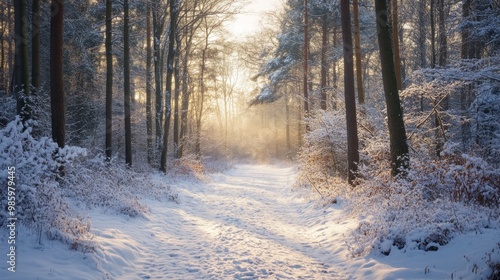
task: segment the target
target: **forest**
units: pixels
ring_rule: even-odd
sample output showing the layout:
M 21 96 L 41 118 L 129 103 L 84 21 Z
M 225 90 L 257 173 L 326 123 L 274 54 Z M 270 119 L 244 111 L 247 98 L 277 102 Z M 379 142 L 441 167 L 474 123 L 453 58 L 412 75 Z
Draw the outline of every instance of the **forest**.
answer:
M 500 8 L 499 0 L 277 0 L 275 9 L 247 11 L 248 0 L 6 0 L 0 2 L 0 187 L 2 238 L 8 237 L 7 226 L 13 218 L 22 229 L 17 238 L 33 235 L 37 243 L 52 239 L 84 254 L 93 254 L 101 249 L 86 210 L 98 208 L 109 209 L 122 216 L 147 218 L 151 211 L 145 198 L 154 198 L 170 205 L 183 204 L 183 185 L 206 184 L 221 174 L 253 174 L 254 166 L 292 166 L 294 172 L 286 187 L 301 192 L 307 189 L 315 207 L 341 207 L 340 219 L 356 219 L 356 224 L 343 239 L 350 259 L 376 253 L 387 257 L 395 250 L 437 251 L 459 236 L 490 230 L 500 233 Z M 496 238 L 482 256 L 482 265 L 474 263 L 471 272 L 477 279 L 500 279 L 500 239 Z M 247 12 L 261 19 L 254 31 L 243 34 L 234 27 L 236 19 Z M 214 274 L 216 279 L 229 274 Z M 107 279 L 120 278 L 112 273 Z M 241 164 L 249 164 L 247 172 Z

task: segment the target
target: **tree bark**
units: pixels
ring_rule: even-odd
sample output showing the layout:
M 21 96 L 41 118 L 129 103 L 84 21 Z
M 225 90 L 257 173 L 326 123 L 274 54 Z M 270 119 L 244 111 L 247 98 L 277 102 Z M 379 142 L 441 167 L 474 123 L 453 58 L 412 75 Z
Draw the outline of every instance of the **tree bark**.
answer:
M 430 13 L 431 41 L 431 68 L 435 68 L 436 64 L 436 49 L 435 44 L 436 46 L 435 39 L 435 32 L 436 34 L 435 27 L 435 1 L 437 0 L 431 0 L 430 3 Z
M 153 146 L 153 138 L 152 103 L 152 94 L 151 85 L 152 81 L 151 76 L 152 45 L 151 44 L 151 5 L 148 1 L 147 5 L 146 26 L 146 47 L 147 51 L 146 58 L 146 116 L 147 138 L 147 155 L 148 163 L 151 164 L 153 163 L 153 155 L 154 151 Z
M 357 165 L 359 162 L 359 150 L 356 113 L 356 106 L 354 86 L 354 81 L 353 48 L 351 30 L 351 22 L 350 15 L 349 0 L 340 0 L 341 10 L 342 31 L 343 43 L 344 71 L 344 89 L 346 113 L 348 156 L 348 183 L 353 185 L 356 178 L 357 169 Z
M 308 0 L 304 0 L 304 41 L 303 54 L 304 58 L 303 67 L 303 86 L 304 110 L 304 114 L 306 118 L 309 116 L 309 108 L 308 85 L 308 78 L 309 74 L 308 67 L 309 45 L 308 24 Z M 309 127 L 306 123 L 306 130 L 309 130 Z
M 162 85 L 162 73 L 161 68 L 162 54 L 161 50 L 160 41 L 161 35 L 163 31 L 163 24 L 159 23 L 158 12 L 159 7 L 156 5 L 152 7 L 153 33 L 154 36 L 153 41 L 153 46 L 154 50 L 153 59 L 155 78 L 155 145 L 156 147 L 154 151 L 155 155 L 160 151 L 161 141 L 161 136 L 162 114 L 163 112 L 162 107 L 162 91 L 161 93 Z
M 12 91 L 15 93 L 17 100 L 17 114 L 21 116 L 22 120 L 25 121 L 31 118 L 31 110 L 29 102 L 30 89 L 29 74 L 28 51 L 28 37 L 27 29 L 28 19 L 26 9 L 26 0 L 18 0 L 14 2 L 15 26 L 15 63 L 14 82 Z
M 327 62 L 328 37 L 328 19 L 327 15 L 323 15 L 322 20 L 322 30 L 321 65 L 321 95 L 320 106 L 322 110 L 327 110 L 327 71 L 328 67 Z
M 130 49 L 129 45 L 130 41 L 129 36 L 129 7 L 128 0 L 124 0 L 124 34 L 123 38 L 124 56 L 124 109 L 125 131 L 125 159 L 127 167 L 131 167 L 132 163 L 132 146 L 131 117 L 130 105 L 131 101 L 130 62 Z
M 175 55 L 174 72 L 175 87 L 174 92 L 174 109 L 173 132 L 174 156 L 177 160 L 179 157 L 179 109 L 180 87 L 180 56 L 178 51 Z M 179 51 L 181 47 L 182 40 L 181 40 L 179 32 L 176 32 L 175 36 L 176 46 Z
M 439 53 L 438 62 L 439 66 L 442 67 L 446 66 L 448 54 L 447 49 L 446 25 L 445 9 L 444 0 L 439 0 L 437 1 L 438 9 L 438 38 L 439 48 L 438 55 Z
M 385 0 L 375 0 L 375 8 L 377 29 L 383 80 L 388 119 L 388 124 L 390 139 L 391 169 L 394 176 L 409 168 L 408 151 L 408 147 L 406 134 L 403 117 L 403 113 L 400 102 L 397 86 L 396 76 L 394 68 L 392 47 L 389 28 L 387 6 Z
M 112 102 L 113 80 L 113 68 L 112 45 L 112 0 L 106 0 L 106 37 L 105 41 L 106 63 L 106 99 L 105 103 L 106 111 L 106 117 L 105 140 L 105 150 L 106 160 L 110 162 L 112 155 Z
M 358 0 L 353 0 L 354 34 L 355 49 L 356 67 L 356 79 L 357 83 L 358 101 L 362 107 L 365 102 L 365 98 L 364 94 L 363 81 L 362 71 L 361 58 L 360 34 L 359 25 L 359 15 Z
M 41 69 L 40 58 L 40 0 L 33 0 L 32 5 L 32 84 L 35 89 L 36 90 L 40 89 L 40 73 Z
M 170 124 L 171 110 L 171 100 L 172 80 L 174 69 L 174 65 L 175 51 L 174 46 L 175 42 L 175 38 L 177 30 L 177 23 L 179 11 L 179 0 L 170 0 L 170 19 L 169 42 L 167 58 L 167 70 L 166 83 L 165 114 L 164 132 L 163 143 L 163 147 L 161 155 L 161 159 L 160 170 L 166 173 L 167 153 L 169 128 Z
M 399 0 L 391 0 L 392 8 L 392 14 L 391 12 L 392 20 L 392 32 L 394 51 L 393 55 L 397 86 L 398 90 L 402 90 L 401 60 L 400 55 L 399 38 L 398 34 L 399 30 L 398 23 L 398 6 L 397 1 Z
M 66 110 L 63 75 L 63 28 L 64 0 L 51 0 L 51 6 L 52 14 L 50 28 L 50 82 L 51 104 L 52 137 L 53 139 L 61 148 L 65 146 L 65 136 Z

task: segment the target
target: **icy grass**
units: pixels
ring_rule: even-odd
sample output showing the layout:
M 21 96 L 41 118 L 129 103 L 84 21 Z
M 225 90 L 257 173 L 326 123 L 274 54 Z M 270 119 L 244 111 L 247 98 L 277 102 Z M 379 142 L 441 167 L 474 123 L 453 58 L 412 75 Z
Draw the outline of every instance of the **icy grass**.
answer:
M 479 157 L 459 152 L 453 144 L 446 145 L 442 158 L 434 159 L 429 156 L 411 155 L 411 169 L 405 178 L 394 178 L 390 177 L 388 136 L 384 133 L 372 133 L 369 129 L 361 130 L 361 160 L 358 180 L 356 187 L 348 186 L 345 182 L 345 125 L 341 116 L 334 112 L 320 112 L 310 121 L 312 130 L 305 138 L 305 144 L 299 156 L 300 166 L 297 185 L 310 187 L 321 196 L 324 203 L 339 202 L 345 211 L 346 219 L 352 218 L 359 219 L 359 224 L 346 241 L 353 258 L 375 252 L 385 255 L 391 254 L 391 249 L 436 251 L 458 235 L 481 231 L 489 228 L 500 229 L 500 171 Z M 500 262 L 499 244 L 491 244 L 492 252 L 487 256 L 488 264 L 493 272 Z M 370 127 L 364 123 L 366 129 Z
M 31 135 L 32 129 L 30 125 L 25 125 L 17 118 L 0 131 L 0 181 L 6 182 L 8 166 L 16 167 L 16 216 L 21 224 L 34 231 L 38 236 L 38 243 L 44 238 L 62 241 L 72 249 L 84 252 L 91 252 L 97 250 L 90 231 L 90 219 L 80 215 L 81 207 L 100 207 L 109 211 L 133 217 L 143 217 L 149 208 L 139 201 L 140 196 L 160 200 L 174 200 L 178 197 L 161 181 L 159 177 L 136 172 L 113 163 L 106 163 L 102 157 L 91 155 L 86 149 L 68 146 L 61 149 L 50 138 L 44 137 L 36 139 Z M 1 205 L 7 205 L 7 188 L 0 188 Z M 6 211 L 0 211 L 0 226 L 6 221 Z

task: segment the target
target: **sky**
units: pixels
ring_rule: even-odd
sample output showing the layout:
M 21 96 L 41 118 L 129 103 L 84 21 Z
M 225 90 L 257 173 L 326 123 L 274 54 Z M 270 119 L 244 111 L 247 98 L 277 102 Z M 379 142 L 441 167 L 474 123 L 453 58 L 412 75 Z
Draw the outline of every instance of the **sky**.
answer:
M 273 10 L 280 6 L 280 0 L 247 0 L 248 5 L 247 3 L 244 7 L 241 14 L 235 16 L 234 21 L 228 22 L 227 27 L 235 37 L 243 37 L 248 34 L 257 31 L 260 25 L 261 15 L 266 12 Z M 241 2 L 246 1 L 244 0 L 240 0 Z

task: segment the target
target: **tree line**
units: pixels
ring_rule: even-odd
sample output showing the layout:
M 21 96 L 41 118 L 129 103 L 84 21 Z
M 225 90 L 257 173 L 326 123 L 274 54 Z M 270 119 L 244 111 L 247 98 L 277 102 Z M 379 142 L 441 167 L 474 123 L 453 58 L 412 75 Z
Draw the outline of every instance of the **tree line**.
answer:
M 48 132 L 45 121 L 50 118 L 54 141 L 62 147 L 68 139 L 73 144 L 91 147 L 103 139 L 105 157 L 109 161 L 116 157 L 123 157 L 128 167 L 132 165 L 133 149 L 146 149 L 147 162 L 166 172 L 168 152 L 175 158 L 181 158 L 187 149 L 199 159 L 202 154 L 203 121 L 216 109 L 219 120 L 225 115 L 226 139 L 231 111 L 235 114 L 236 98 L 231 92 L 235 88 L 229 73 L 217 73 L 216 68 L 222 66 L 228 68 L 235 48 L 223 41 L 224 22 L 236 13 L 238 6 L 235 0 L 153 1 L 53 1 L 51 6 L 42 1 L 28 1 L 2 1 L 1 27 L 2 31 L 1 57 L 2 77 L 0 88 L 6 97 L 14 97 L 18 104 L 16 113 L 22 116 L 25 120 L 34 119 L 40 124 L 40 135 Z M 49 60 L 51 67 L 49 73 L 44 67 Z M 224 110 L 219 104 L 223 98 Z M 50 115 L 45 109 L 52 107 Z
M 404 175 L 409 166 L 410 153 L 421 157 L 422 142 L 427 143 L 426 152 L 439 159 L 446 144 L 459 142 L 463 152 L 477 153 L 497 164 L 495 157 L 499 127 L 491 122 L 498 119 L 498 108 L 484 103 L 485 98 L 498 104 L 498 71 L 494 61 L 498 61 L 499 49 L 498 33 L 499 6 L 497 2 L 485 0 L 469 0 L 465 1 L 441 0 L 399 1 L 395 0 L 355 1 L 288 0 L 285 4 L 274 46 L 268 51 L 257 76 L 264 85 L 251 104 L 272 103 L 288 96 L 289 86 L 300 88 L 302 93 L 294 92 L 295 99 L 303 103 L 301 110 L 305 132 L 308 133 L 308 123 L 323 110 L 345 110 L 347 134 L 347 179 L 352 184 L 355 180 L 360 159 L 359 150 L 366 145 L 366 140 L 358 140 L 359 129 L 369 137 L 373 135 L 377 122 L 373 121 L 374 109 L 380 106 L 384 108 L 390 151 L 392 176 Z M 480 75 L 471 75 L 471 71 L 480 71 Z M 432 83 L 433 89 L 422 89 Z M 479 70 L 478 65 L 489 66 Z M 343 91 L 344 99 L 339 99 Z

